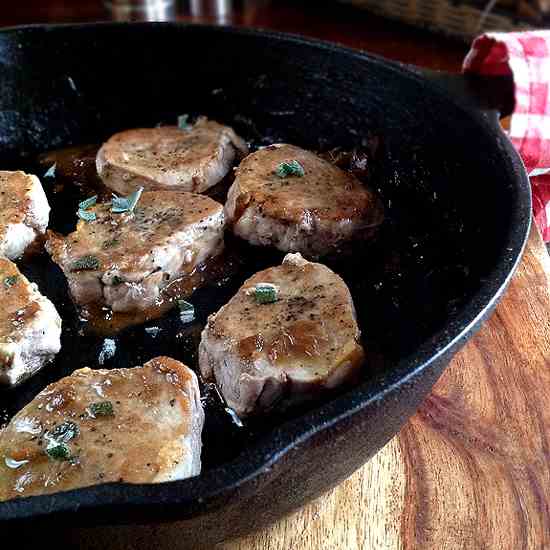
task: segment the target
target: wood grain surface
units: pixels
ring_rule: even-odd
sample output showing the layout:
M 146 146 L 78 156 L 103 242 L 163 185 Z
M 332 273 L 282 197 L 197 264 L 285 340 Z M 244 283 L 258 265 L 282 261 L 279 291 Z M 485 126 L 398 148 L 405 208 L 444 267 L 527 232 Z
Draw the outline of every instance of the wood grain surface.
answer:
M 467 49 L 463 43 L 382 18 L 333 0 L 176 0 L 178 21 L 249 26 L 302 34 L 340 43 L 415 65 L 428 66 L 434 69 L 457 70 L 460 66 Z M 110 19 L 110 13 L 105 7 L 104 0 L 26 0 L 16 3 L 4 0 L 0 4 L 0 26 L 34 23 L 57 23 L 103 21 Z M 222 5 L 227 10 L 223 16 L 217 12 Z
M 479 333 L 456 356 L 418 412 L 392 440 L 368 463 L 335 489 L 266 530 L 242 539 L 217 545 L 216 550 L 543 550 L 550 549 L 550 259 L 537 230 L 533 229 L 522 261 L 504 298 Z M 59 538 L 65 548 L 117 550 L 192 550 L 178 545 L 178 526 L 146 528 L 137 540 L 131 527 L 104 532 L 99 529 L 62 534 Z
M 475 550 L 479 549 L 512 550 L 550 549 L 550 259 L 537 231 L 533 230 L 522 262 L 505 297 L 490 320 L 456 357 L 418 412 L 394 439 L 366 465 L 333 491 L 262 533 L 218 546 L 218 550 L 387 550 Z
M 335 489 L 269 528 L 245 538 L 217 545 L 217 550 L 550 550 L 550 259 L 537 230 L 533 229 L 522 261 L 505 296 L 483 328 L 456 356 L 419 410 L 396 436 L 369 462 Z M 193 550 L 178 544 L 178 524 L 140 528 L 137 536 L 135 527 L 81 530 L 58 534 L 56 539 L 66 548 L 117 550 Z M 254 522 L 254 511 L 250 511 L 250 522 Z

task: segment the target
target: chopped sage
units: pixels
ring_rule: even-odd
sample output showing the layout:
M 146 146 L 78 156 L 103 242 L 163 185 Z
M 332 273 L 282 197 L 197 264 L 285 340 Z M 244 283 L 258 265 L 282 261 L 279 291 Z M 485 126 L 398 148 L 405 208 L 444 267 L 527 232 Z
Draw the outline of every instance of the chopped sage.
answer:
M 115 274 L 112 278 L 112 286 L 117 286 L 123 283 L 124 281 L 120 276 L 116 275 Z
M 188 323 L 193 321 L 195 317 L 195 310 L 193 304 L 190 303 L 184 300 L 178 300 L 178 305 L 180 313 L 180 318 L 183 324 Z
M 145 188 L 141 187 L 133 193 L 126 197 L 119 197 L 113 194 L 111 206 L 112 213 L 134 212 L 133 211 L 139 200 L 144 189 Z
M 80 431 L 79 426 L 75 423 L 71 421 L 66 421 L 61 424 L 57 426 L 49 433 L 49 437 L 53 440 L 58 443 L 66 443 L 75 437 L 79 435 Z
M 89 212 L 88 209 L 96 204 L 97 200 L 97 194 L 84 200 L 79 203 L 79 208 L 77 212 L 78 217 L 84 221 L 88 222 L 96 220 L 96 214 L 93 212 Z
M 264 304 L 273 303 L 278 300 L 278 289 L 275 285 L 268 283 L 258 283 L 254 289 L 254 296 L 257 303 Z
M 55 460 L 64 461 L 70 459 L 71 453 L 69 446 L 65 443 L 54 443 L 46 448 L 46 454 L 51 458 Z
M 129 206 L 128 199 L 123 197 L 119 197 L 113 193 L 111 205 L 111 209 L 113 213 L 122 213 L 127 211 Z
M 84 210 L 86 210 L 93 206 L 95 206 L 97 202 L 97 195 L 88 198 L 84 200 L 79 203 L 79 209 Z
M 296 160 L 281 162 L 277 167 L 275 172 L 277 176 L 281 178 L 285 178 L 291 176 L 304 177 L 305 173 L 303 166 Z
M 81 219 L 87 222 L 94 221 L 96 220 L 96 215 L 94 212 L 90 212 L 85 210 L 79 209 L 77 212 L 77 216 Z
M 115 246 L 119 244 L 119 240 L 115 238 L 103 242 L 102 248 L 105 249 L 107 249 Z
M 91 255 L 87 255 L 82 257 L 75 261 L 71 264 L 70 271 L 78 271 L 95 270 L 99 269 L 100 265 L 99 259 Z
M 189 115 L 187 114 L 181 114 L 183 115 L 178 116 L 177 120 L 178 128 L 184 130 L 189 130 L 190 128 L 189 121 L 188 123 Z
M 55 163 L 45 172 L 44 177 L 47 178 L 51 178 L 55 177 L 56 169 L 56 163 Z
M 105 401 L 101 402 L 96 402 L 89 405 L 88 411 L 93 418 L 104 416 L 114 416 L 114 410 L 113 405 L 111 401 Z
M 18 280 L 18 275 L 11 275 L 13 276 L 9 276 L 4 279 L 4 285 L 6 288 L 10 288 L 16 284 Z
M 92 196 L 94 197 L 89 197 L 78 204 L 78 209 L 77 216 L 82 220 L 86 222 L 93 222 L 96 218 L 95 212 L 88 212 L 88 208 L 90 208 L 96 204 L 97 200 L 97 195 Z

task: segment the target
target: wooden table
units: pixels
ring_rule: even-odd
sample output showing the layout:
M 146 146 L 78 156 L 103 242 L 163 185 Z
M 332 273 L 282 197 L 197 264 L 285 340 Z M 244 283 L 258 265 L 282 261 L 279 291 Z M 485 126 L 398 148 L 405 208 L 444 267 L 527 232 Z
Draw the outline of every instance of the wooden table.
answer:
M 378 455 L 339 487 L 268 530 L 245 539 L 220 545 L 219 550 L 355 550 L 402 549 L 464 550 L 488 549 L 509 550 L 550 548 L 550 260 L 537 231 L 533 230 L 522 262 L 505 298 L 479 334 L 458 355 L 416 415 Z M 297 32 L 339 42 L 399 60 L 439 69 L 458 70 L 466 49 L 465 45 L 406 28 L 330 2 L 248 1 L 236 1 L 225 21 Z M 0 7 L 0 24 L 105 19 L 107 15 L 100 1 L 27 0 L 16 8 Z M 151 548 L 179 548 L 173 534 L 156 531 Z M 108 547 L 131 548 L 122 537 L 113 537 Z M 211 16 L 190 17 L 183 12 L 181 19 L 211 21 Z
M 528 550 L 550 549 L 550 259 L 537 231 L 533 229 L 524 258 L 506 296 L 482 330 L 456 357 L 418 412 L 392 441 L 366 465 L 333 491 L 263 533 L 220 546 L 219 550 L 284 550 L 288 549 L 329 550 L 429 550 Z

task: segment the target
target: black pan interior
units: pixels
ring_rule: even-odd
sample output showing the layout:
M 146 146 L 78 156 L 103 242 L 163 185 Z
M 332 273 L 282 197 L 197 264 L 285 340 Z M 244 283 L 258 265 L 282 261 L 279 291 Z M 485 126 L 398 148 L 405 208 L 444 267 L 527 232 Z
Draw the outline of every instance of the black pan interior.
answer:
M 472 302 L 505 254 L 518 191 L 510 165 L 503 162 L 494 140 L 503 138 L 479 130 L 483 123 L 446 99 L 416 77 L 403 78 L 400 69 L 364 57 L 295 40 L 279 40 L 252 33 L 196 27 L 150 25 L 138 27 L 114 26 L 15 30 L 0 34 L 0 166 L 4 169 L 38 169 L 34 159 L 42 152 L 81 143 L 98 143 L 120 129 L 173 122 L 179 113 L 202 114 L 232 126 L 255 147 L 275 142 L 289 142 L 319 151 L 360 146 L 373 135 L 383 138 L 370 184 L 380 192 L 388 216 L 375 242 L 355 247 L 352 253 L 325 261 L 347 281 L 354 299 L 369 358 L 364 371 L 364 382 L 391 370 L 430 339 L 454 337 L 478 312 Z M 155 339 L 140 326 L 117 335 L 117 353 L 105 367 L 137 365 L 159 354 L 171 355 L 194 367 L 199 334 L 207 316 L 225 302 L 251 273 L 281 261 L 282 254 L 233 243 L 236 263 L 223 285 L 211 284 L 192 296 L 198 315 L 196 324 L 182 326 L 175 311 L 148 325 L 162 328 Z M 0 392 L 0 407 L 5 421 L 48 383 L 83 366 L 96 366 L 102 338 L 86 333 L 69 298 L 62 275 L 44 255 L 21 268 L 57 305 L 64 319 L 63 348 L 55 363 L 16 390 Z M 239 428 L 212 397 L 204 441 L 204 466 L 207 471 L 241 455 L 285 420 L 301 417 L 303 408 Z M 55 208 L 76 212 L 77 198 L 53 202 Z

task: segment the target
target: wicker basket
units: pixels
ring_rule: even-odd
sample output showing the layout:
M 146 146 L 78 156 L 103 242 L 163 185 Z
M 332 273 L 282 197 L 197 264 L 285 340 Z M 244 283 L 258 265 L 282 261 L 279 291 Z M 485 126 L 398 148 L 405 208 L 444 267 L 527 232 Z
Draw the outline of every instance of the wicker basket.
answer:
M 496 10 L 484 15 L 483 9 L 462 3 L 445 0 L 338 0 L 342 2 L 363 8 L 380 15 L 418 26 L 444 32 L 469 42 L 476 36 L 484 32 L 497 31 L 515 31 L 531 29 L 535 28 L 533 24 L 519 18 Z

